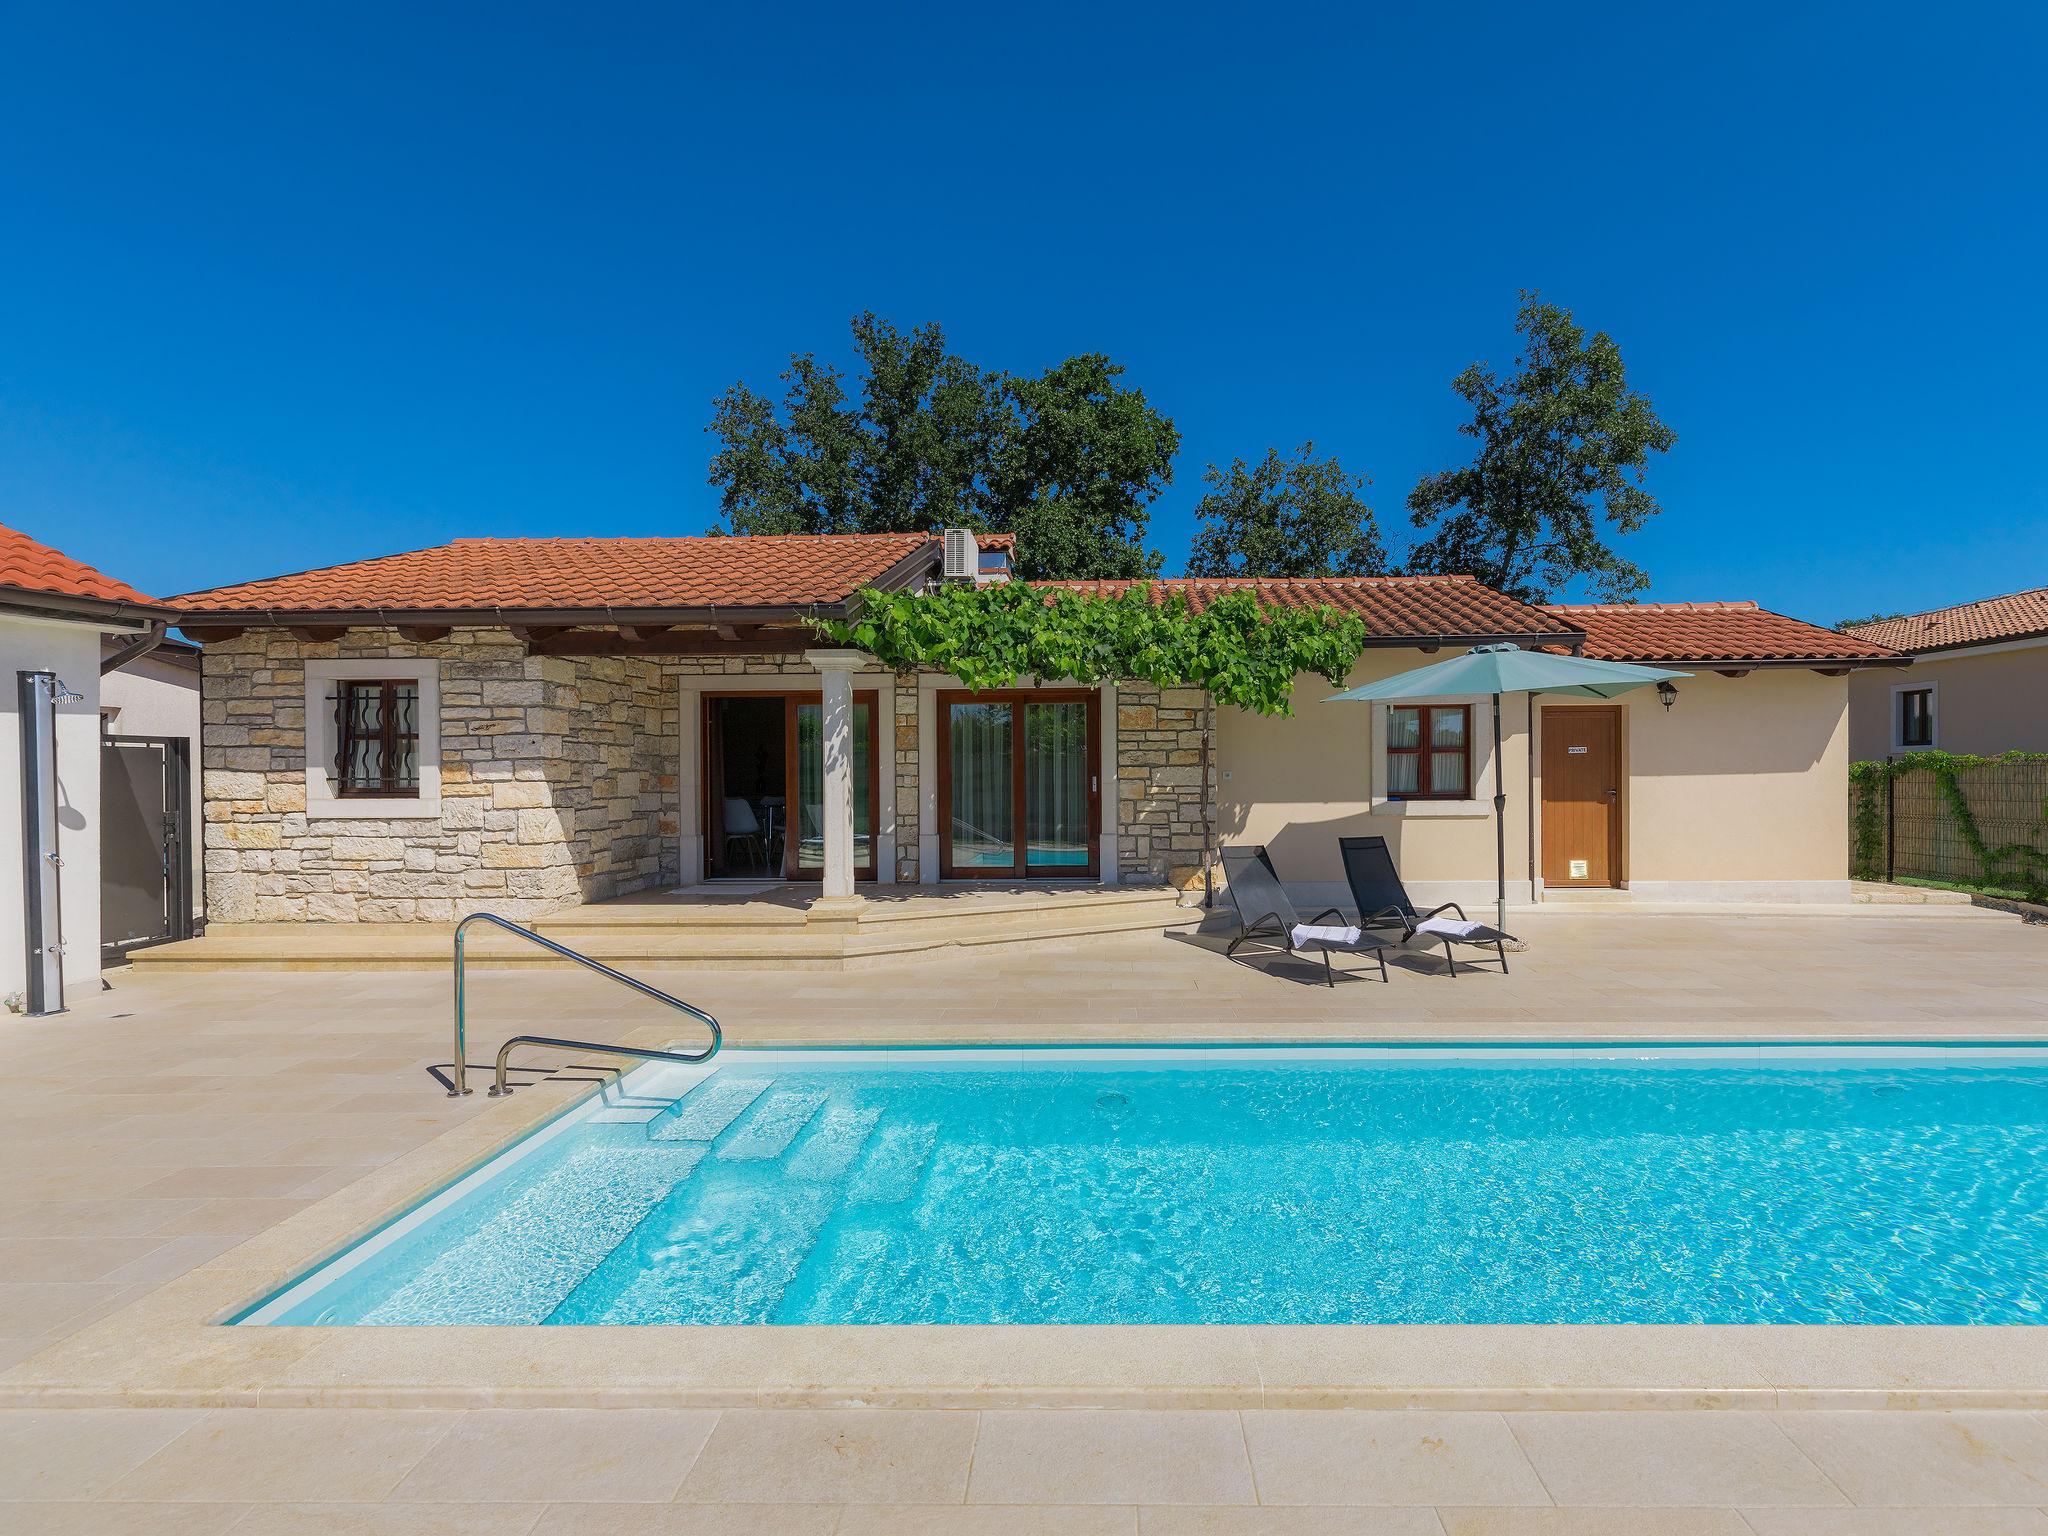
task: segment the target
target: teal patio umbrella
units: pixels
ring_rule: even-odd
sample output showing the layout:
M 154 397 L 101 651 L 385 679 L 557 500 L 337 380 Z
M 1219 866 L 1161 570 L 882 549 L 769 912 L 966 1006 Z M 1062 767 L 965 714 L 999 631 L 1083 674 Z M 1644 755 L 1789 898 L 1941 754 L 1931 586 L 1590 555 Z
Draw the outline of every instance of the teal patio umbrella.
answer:
M 1406 699 L 1491 695 L 1496 784 L 1493 799 L 1496 821 L 1497 879 L 1497 925 L 1505 931 L 1505 778 L 1501 762 L 1501 698 L 1506 693 L 1541 693 L 1607 699 L 1645 685 L 1689 678 L 1690 673 L 1524 649 L 1507 643 L 1473 648 L 1465 654 L 1332 695 L 1325 702 L 1348 701 L 1392 702 Z

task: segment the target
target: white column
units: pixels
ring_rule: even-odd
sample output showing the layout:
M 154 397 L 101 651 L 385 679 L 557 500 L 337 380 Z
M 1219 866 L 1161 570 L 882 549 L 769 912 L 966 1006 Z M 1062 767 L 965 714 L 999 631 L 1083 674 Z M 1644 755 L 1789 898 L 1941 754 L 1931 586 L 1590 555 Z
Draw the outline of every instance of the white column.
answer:
M 853 672 L 867 663 L 865 653 L 842 650 L 810 650 L 805 655 L 821 674 L 823 751 L 823 897 L 828 901 L 854 896 L 854 824 L 852 798 L 853 741 L 854 735 Z

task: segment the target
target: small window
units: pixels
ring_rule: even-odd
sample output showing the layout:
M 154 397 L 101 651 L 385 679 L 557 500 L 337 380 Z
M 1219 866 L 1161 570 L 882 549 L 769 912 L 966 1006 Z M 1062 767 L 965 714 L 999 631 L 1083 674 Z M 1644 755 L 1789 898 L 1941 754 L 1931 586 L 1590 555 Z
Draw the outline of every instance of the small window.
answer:
M 1899 703 L 1899 739 L 1901 746 L 1909 748 L 1929 748 L 1934 744 L 1933 698 L 1931 688 L 1902 690 L 1897 696 Z
M 1465 800 L 1471 795 L 1469 705 L 1447 706 L 1400 706 L 1389 709 L 1387 756 L 1388 796 L 1394 800 L 1428 799 Z
M 419 752 L 418 747 L 419 683 L 414 679 L 397 680 L 341 680 L 337 685 L 337 755 L 336 794 L 341 797 L 417 797 L 419 793 Z

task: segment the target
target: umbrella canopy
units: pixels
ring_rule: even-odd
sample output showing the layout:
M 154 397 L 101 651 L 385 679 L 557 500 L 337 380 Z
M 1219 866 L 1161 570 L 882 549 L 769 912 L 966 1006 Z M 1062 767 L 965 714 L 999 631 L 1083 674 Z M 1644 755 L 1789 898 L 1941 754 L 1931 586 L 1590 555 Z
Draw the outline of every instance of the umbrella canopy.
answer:
M 1605 699 L 1647 684 L 1690 677 L 1688 673 L 1498 645 L 1476 648 L 1465 654 L 1329 696 L 1331 701 L 1387 701 L 1418 697 L 1520 693 L 1553 693 Z
M 1498 766 L 1501 739 L 1500 696 L 1509 693 L 1541 693 L 1606 699 L 1645 685 L 1691 677 L 1690 673 L 1523 649 L 1511 644 L 1476 647 L 1462 655 L 1329 696 L 1326 701 L 1389 701 L 1446 696 L 1491 696 L 1495 758 Z M 1505 834 L 1505 775 L 1496 767 L 1493 801 L 1496 818 L 1497 888 L 1496 917 L 1499 928 L 1506 927 Z

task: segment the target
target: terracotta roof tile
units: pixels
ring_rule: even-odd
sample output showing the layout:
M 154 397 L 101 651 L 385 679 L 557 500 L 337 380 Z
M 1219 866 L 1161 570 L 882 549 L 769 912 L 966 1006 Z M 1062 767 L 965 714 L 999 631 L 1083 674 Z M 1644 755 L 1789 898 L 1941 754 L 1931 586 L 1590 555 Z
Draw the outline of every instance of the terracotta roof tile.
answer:
M 1849 633 L 1905 652 L 1919 652 L 1992 643 L 2048 635 L 2048 586 L 1851 627 Z
M 13 529 L 0 526 L 0 589 L 31 594 L 157 608 L 159 602 L 134 588 Z
M 437 547 L 182 595 L 174 600 L 182 609 L 209 614 L 276 612 L 307 613 L 647 609 L 807 606 L 840 602 L 935 541 L 924 534 L 875 535 L 460 539 Z M 1008 547 L 1008 535 L 984 538 L 989 547 Z
M 1584 654 L 1597 659 L 1648 663 L 1665 662 L 1822 661 L 1867 662 L 1889 659 L 1895 654 L 1885 646 L 1765 610 L 1752 601 L 1589 605 L 1549 605 L 1549 611 L 1583 629 L 1588 637 Z
M 1466 575 L 1430 575 L 1269 579 L 1247 578 L 1177 578 L 1154 581 L 1154 592 L 1183 592 L 1197 611 L 1222 592 L 1254 590 L 1263 604 L 1285 607 L 1329 606 L 1364 618 L 1369 637 L 1379 639 L 1575 636 L 1576 626 L 1497 591 Z M 1046 582 L 1042 585 L 1111 594 L 1125 590 L 1134 583 L 1123 581 Z

